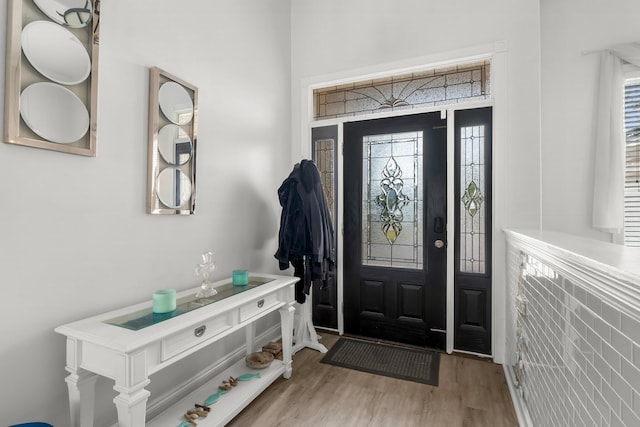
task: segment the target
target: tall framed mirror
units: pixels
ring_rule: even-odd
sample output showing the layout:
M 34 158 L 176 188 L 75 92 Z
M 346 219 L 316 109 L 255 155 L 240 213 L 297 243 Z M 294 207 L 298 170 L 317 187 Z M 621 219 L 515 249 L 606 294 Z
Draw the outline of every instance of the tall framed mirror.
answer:
M 97 104 L 100 0 L 8 0 L 7 49 L 5 87 L 4 142 L 87 156 L 96 156 Z
M 195 213 L 195 172 L 198 111 L 197 113 L 198 91 L 196 87 L 157 67 L 151 67 L 150 72 L 148 166 L 148 183 L 147 212 L 151 214 L 172 214 L 189 215 Z

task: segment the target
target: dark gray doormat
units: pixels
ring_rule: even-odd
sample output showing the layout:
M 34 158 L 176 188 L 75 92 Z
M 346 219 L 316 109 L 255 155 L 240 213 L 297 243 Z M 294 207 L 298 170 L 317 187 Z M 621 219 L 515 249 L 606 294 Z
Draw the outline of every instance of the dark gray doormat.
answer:
M 321 363 L 328 364 L 389 377 L 438 386 L 440 357 L 439 353 L 426 350 L 417 350 L 364 341 L 355 340 L 341 337 L 333 346 L 322 359 Z

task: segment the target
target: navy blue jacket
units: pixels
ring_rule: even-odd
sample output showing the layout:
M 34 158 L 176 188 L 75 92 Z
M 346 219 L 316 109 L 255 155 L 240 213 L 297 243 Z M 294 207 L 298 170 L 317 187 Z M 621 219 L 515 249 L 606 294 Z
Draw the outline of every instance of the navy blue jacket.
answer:
M 334 233 L 330 215 L 317 167 L 311 160 L 303 160 L 297 164 L 278 190 L 279 199 L 282 210 L 279 234 L 279 246 L 275 256 L 279 262 L 279 268 L 283 270 L 289 268 L 290 263 L 295 269 L 295 275 L 301 278 L 304 293 L 308 295 L 312 281 L 322 280 L 326 286 L 327 273 L 335 266 Z

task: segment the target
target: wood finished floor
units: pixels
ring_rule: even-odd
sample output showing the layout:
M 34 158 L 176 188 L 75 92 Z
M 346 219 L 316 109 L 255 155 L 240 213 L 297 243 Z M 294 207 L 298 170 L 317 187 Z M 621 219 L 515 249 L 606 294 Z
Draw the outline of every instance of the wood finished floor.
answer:
M 235 427 L 315 426 L 330 427 L 390 426 L 397 427 L 421 426 L 472 427 L 513 427 L 518 425 L 502 367 L 489 361 L 455 355 L 441 354 L 439 386 L 437 387 L 370 374 L 320 363 L 324 355 L 312 349 L 303 349 L 294 356 L 293 375 L 289 380 L 279 378 L 228 425 Z M 330 348 L 340 337 L 321 331 L 321 343 Z

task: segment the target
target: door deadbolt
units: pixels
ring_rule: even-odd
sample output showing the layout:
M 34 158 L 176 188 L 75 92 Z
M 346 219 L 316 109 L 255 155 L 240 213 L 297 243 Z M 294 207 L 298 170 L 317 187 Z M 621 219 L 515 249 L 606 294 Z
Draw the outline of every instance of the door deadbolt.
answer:
M 439 240 L 435 240 L 434 245 L 435 247 L 439 249 L 445 246 L 445 244 L 443 240 L 437 239 Z

